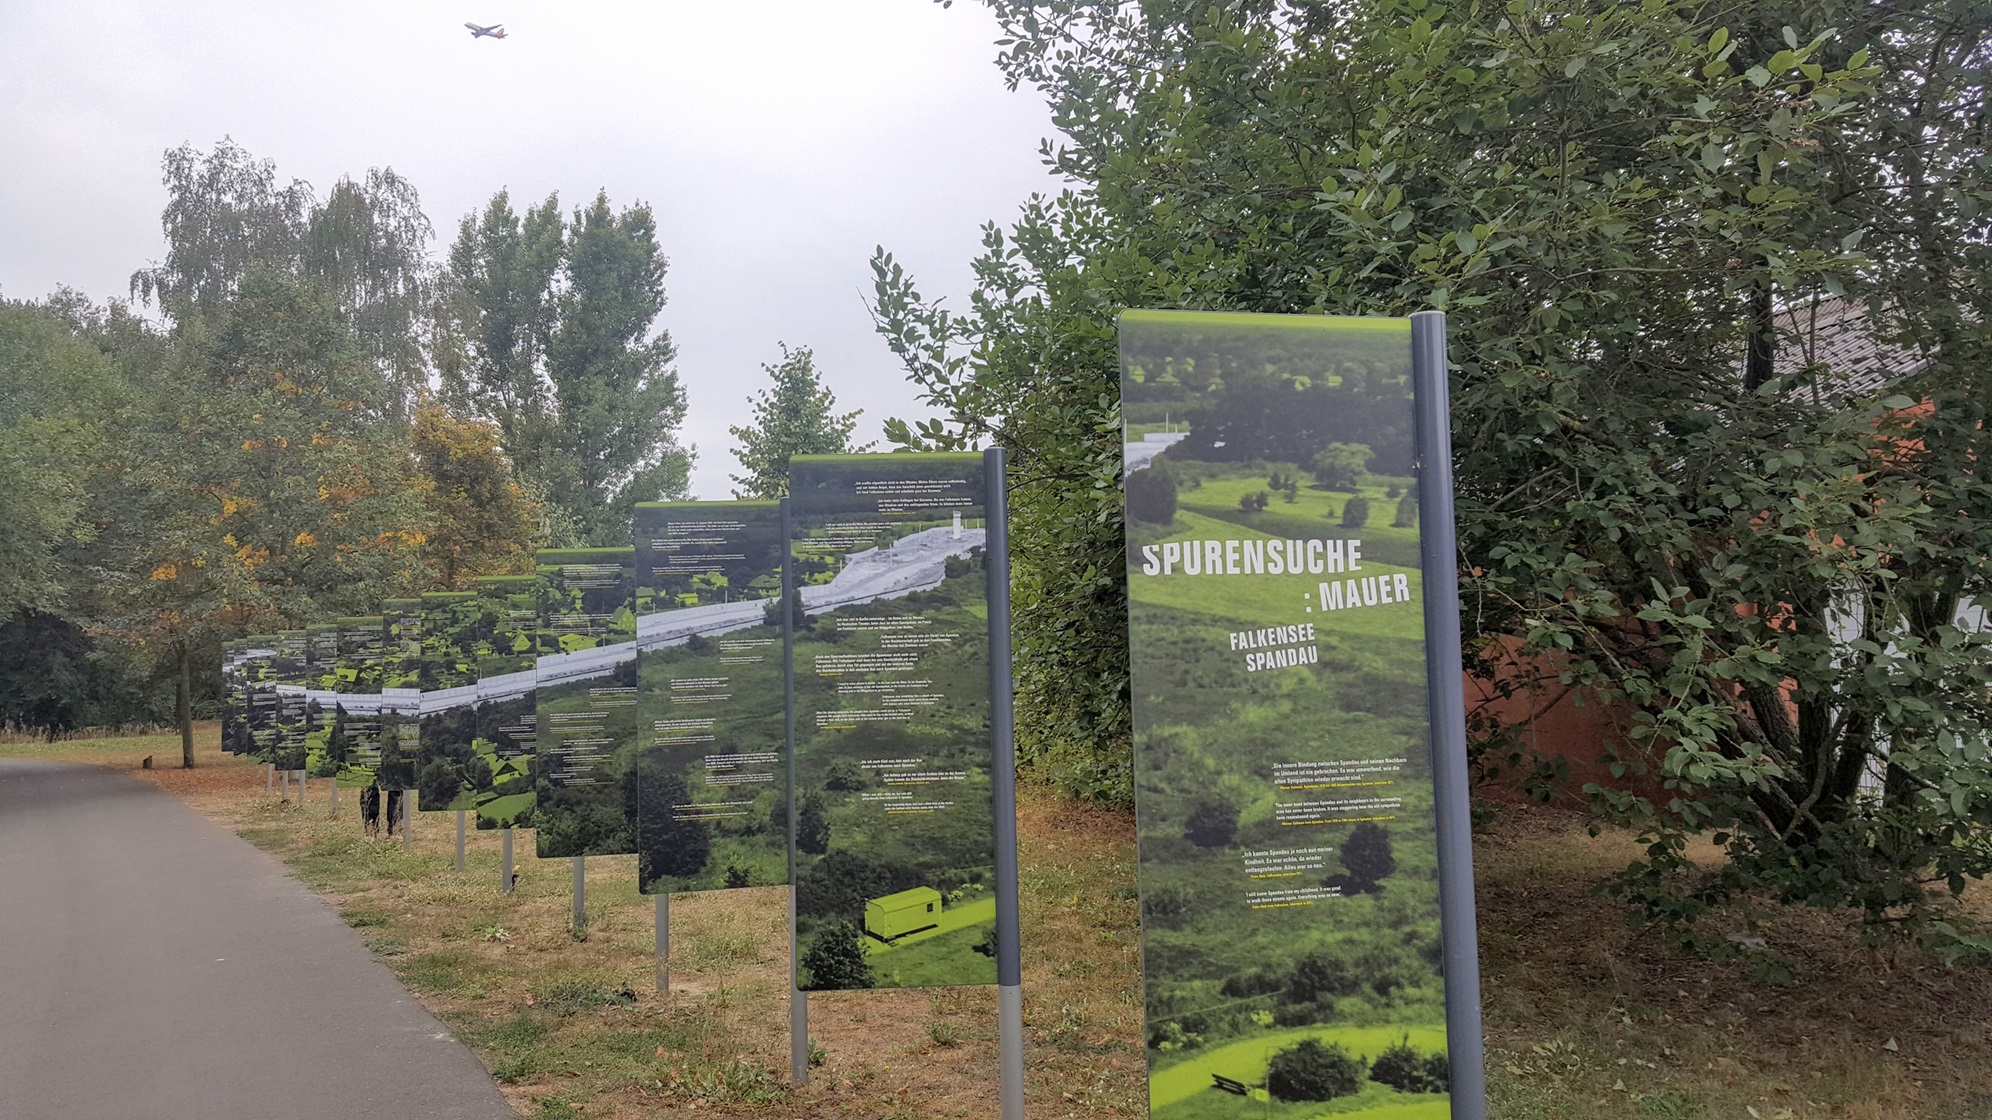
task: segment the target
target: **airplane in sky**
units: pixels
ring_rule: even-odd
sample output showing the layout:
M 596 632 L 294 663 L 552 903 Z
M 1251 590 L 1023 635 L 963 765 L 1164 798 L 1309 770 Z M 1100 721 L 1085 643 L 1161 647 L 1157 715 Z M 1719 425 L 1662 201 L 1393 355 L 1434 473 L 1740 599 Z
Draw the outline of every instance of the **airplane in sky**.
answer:
M 469 30 L 473 38 L 490 37 L 498 39 L 506 39 L 507 33 L 502 25 L 481 26 L 473 23 L 467 23 L 463 25 Z

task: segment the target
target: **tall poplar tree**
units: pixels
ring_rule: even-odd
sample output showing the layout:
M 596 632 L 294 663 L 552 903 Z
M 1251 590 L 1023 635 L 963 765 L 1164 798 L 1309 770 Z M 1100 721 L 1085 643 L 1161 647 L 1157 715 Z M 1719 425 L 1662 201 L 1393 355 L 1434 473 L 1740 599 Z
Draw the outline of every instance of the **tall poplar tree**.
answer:
M 663 282 L 668 263 L 657 245 L 654 216 L 643 203 L 616 212 L 604 191 L 563 223 L 556 196 L 519 216 L 502 190 L 481 213 L 465 217 L 450 254 L 448 316 L 437 358 L 449 395 L 459 405 L 495 421 L 523 481 L 559 513 L 555 544 L 613 544 L 627 539 L 629 511 L 636 501 L 686 496 L 693 453 L 675 441 L 687 407 L 677 374 L 670 366 L 676 350 L 656 322 L 666 300 Z

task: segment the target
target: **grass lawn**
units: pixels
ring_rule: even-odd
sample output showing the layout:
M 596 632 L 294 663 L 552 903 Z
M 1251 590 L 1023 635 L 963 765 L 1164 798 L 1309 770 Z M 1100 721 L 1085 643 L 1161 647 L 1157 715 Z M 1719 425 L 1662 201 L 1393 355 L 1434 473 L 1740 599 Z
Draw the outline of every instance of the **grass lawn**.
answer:
M 450 816 L 418 815 L 412 845 L 363 839 L 353 796 L 328 820 L 330 784 L 314 781 L 304 808 L 265 793 L 259 766 L 219 754 L 213 724 L 200 728 L 199 769 L 180 771 L 177 735 L 0 743 L 0 754 L 88 762 L 137 773 L 284 860 L 301 881 L 325 897 L 408 988 L 482 1057 L 522 1115 L 539 1120 L 656 1117 L 912 1120 L 993 1116 L 996 1076 L 994 988 L 820 993 L 810 997 L 811 1035 L 823 1059 L 805 1090 L 787 1088 L 786 893 L 780 887 L 673 896 L 672 994 L 659 995 L 652 984 L 653 900 L 636 894 L 634 856 L 588 859 L 589 931 L 579 940 L 567 928 L 569 863 L 519 857 L 520 889 L 497 892 L 498 834 L 471 833 L 469 871 L 455 873 Z M 1793 967 L 1789 981 L 1739 963 L 1688 960 L 1634 933 L 1595 886 L 1637 851 L 1626 835 L 1586 836 L 1580 818 L 1549 809 L 1501 812 L 1475 843 L 1491 1108 L 1495 1120 L 1742 1120 L 1968 1120 L 1992 1119 L 1992 974 L 1944 969 L 1912 954 L 1864 951 L 1843 917 L 1770 908 L 1762 933 Z M 1028 1097 L 1031 1120 L 1139 1120 L 1146 1115 L 1131 817 L 1025 790 L 1020 811 Z M 1214 1052 L 1189 1054 L 1161 1074 L 1165 1092 L 1187 1089 L 1154 1120 L 1310 1120 L 1372 1103 L 1362 1096 L 1320 1106 L 1278 1105 L 1204 1090 Z M 1362 1120 L 1440 1120 L 1432 1103 L 1414 1101 L 1361 1111 Z M 1972 904 L 1992 918 L 1981 887 Z

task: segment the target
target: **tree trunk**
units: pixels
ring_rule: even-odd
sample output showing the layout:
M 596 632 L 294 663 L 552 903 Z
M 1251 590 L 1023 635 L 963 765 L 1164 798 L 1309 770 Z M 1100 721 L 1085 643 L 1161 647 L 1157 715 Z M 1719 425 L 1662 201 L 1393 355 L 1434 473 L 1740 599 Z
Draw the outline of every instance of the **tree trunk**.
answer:
M 183 759 L 182 768 L 193 768 L 195 764 L 193 732 L 191 714 L 191 654 L 186 642 L 178 644 L 178 677 L 176 691 L 176 718 L 181 734 Z

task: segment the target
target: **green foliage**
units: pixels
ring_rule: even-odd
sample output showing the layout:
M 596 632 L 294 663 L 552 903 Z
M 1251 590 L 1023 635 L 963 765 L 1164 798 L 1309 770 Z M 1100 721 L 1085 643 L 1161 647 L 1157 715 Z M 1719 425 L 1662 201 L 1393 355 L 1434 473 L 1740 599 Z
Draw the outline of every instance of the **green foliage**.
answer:
M 1379 1053 L 1370 1065 L 1369 1079 L 1404 1092 L 1441 1093 L 1449 1091 L 1449 1062 L 1446 1053 L 1421 1055 L 1411 1045 L 1408 1036 Z
M 412 418 L 409 447 L 415 462 L 415 480 L 424 510 L 421 554 L 433 585 L 446 591 L 467 588 L 474 576 L 518 573 L 530 569 L 534 552 L 544 543 L 541 508 L 514 479 L 511 465 L 499 444 L 501 433 L 494 423 L 457 417 L 437 404 L 418 407 Z
M 1361 822 L 1354 826 L 1337 856 L 1358 890 L 1368 891 L 1395 872 L 1397 868 L 1388 831 L 1374 822 Z
M 825 925 L 800 956 L 800 967 L 806 974 L 804 988 L 847 990 L 874 987 L 875 979 L 862 941 L 864 934 L 856 922 L 839 921 Z
M 1239 508 L 1246 512 L 1259 512 L 1265 510 L 1269 503 L 1269 495 L 1264 491 L 1249 491 L 1239 498 Z
M 1145 468 L 1126 476 L 1126 516 L 1131 520 L 1156 525 L 1170 525 L 1176 516 L 1178 485 L 1173 467 L 1165 461 L 1154 460 Z
M 1598 819 L 1644 830 L 1651 847 L 1624 884 L 1652 919 L 1690 924 L 1710 906 L 1751 893 L 1863 910 L 1877 930 L 1920 928 L 1969 880 L 1992 871 L 1992 777 L 1983 753 L 1992 660 L 1968 613 L 1988 592 L 1992 491 L 1983 478 L 1992 345 L 1992 170 L 1982 160 L 1983 81 L 1992 21 L 1982 5 L 1950 0 L 1910 12 L 1834 3 L 1798 11 L 1607 4 L 1235 4 L 993 0 L 1006 78 L 1048 91 L 1061 137 L 1046 150 L 1073 189 L 1029 204 L 1009 234 L 988 229 L 971 314 L 956 318 L 919 304 L 887 256 L 878 258 L 881 324 L 925 395 L 953 424 L 899 430 L 912 440 L 992 435 L 1032 460 L 1056 433 L 1064 447 L 1017 518 L 1067 539 L 1056 570 L 1083 572 L 1112 553 L 1113 315 L 1124 307 L 1400 315 L 1430 307 L 1451 310 L 1458 508 L 1469 651 L 1514 650 L 1632 715 L 1635 738 L 1611 746 L 1610 779 L 1587 790 Z M 1020 650 L 1047 649 L 1022 717 L 1051 730 L 1078 710 L 1121 719 L 1119 661 L 1089 626 L 1117 603 L 1019 587 Z M 1866 307 L 1900 399 L 1875 400 L 1839 369 L 1820 322 Z M 1714 829 L 1730 859 L 1710 873 L 1684 859 L 1685 837 Z M 1120 741 L 1097 733 L 1087 756 L 1110 769 Z M 1863 773 L 1885 772 L 1879 797 L 1860 792 Z
M 868 451 L 871 445 L 856 446 L 851 441 L 861 410 L 837 414 L 835 397 L 813 365 L 813 351 L 806 346 L 791 350 L 781 343 L 782 361 L 762 367 L 774 384 L 749 398 L 754 420 L 745 427 L 729 427 L 729 433 L 740 442 L 734 453 L 746 474 L 731 476 L 738 487 L 733 496 L 743 499 L 772 499 L 787 496 L 790 458 L 799 454 L 832 454 Z
M 1193 806 L 1185 819 L 1184 838 L 1199 847 L 1208 848 L 1224 847 L 1232 843 L 1238 833 L 1239 811 L 1237 807 L 1227 802 L 1215 799 L 1201 799 Z
M 1418 524 L 1418 507 L 1415 493 L 1407 493 L 1397 501 L 1392 521 L 1392 528 L 1415 528 Z
M 831 835 L 830 828 L 821 799 L 814 796 L 805 796 L 798 810 L 796 840 L 796 846 L 801 852 L 812 855 L 824 855 L 829 849 Z
M 1362 528 L 1368 522 L 1369 504 L 1367 498 L 1355 496 L 1348 499 L 1342 512 L 1341 523 L 1342 528 Z
M 1360 485 L 1373 457 L 1370 447 L 1362 444 L 1330 443 L 1311 460 L 1310 466 L 1318 485 L 1326 489 L 1354 492 Z
M 1355 1094 L 1361 1090 L 1366 1071 L 1362 1059 L 1337 1044 L 1324 1044 L 1310 1037 L 1278 1052 L 1268 1061 L 1266 1086 L 1269 1094 L 1279 1101 L 1324 1101 Z

